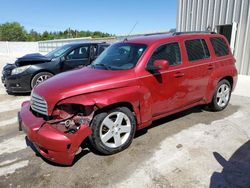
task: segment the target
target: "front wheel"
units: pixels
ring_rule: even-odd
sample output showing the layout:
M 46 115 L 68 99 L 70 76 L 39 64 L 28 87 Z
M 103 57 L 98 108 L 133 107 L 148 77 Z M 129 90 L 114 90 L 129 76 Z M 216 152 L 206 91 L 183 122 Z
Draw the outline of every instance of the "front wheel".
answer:
M 93 133 L 89 137 L 90 142 L 93 147 L 99 152 L 103 154 L 107 154 L 107 155 L 116 153 L 121 151 L 127 148 L 132 142 L 135 133 L 136 127 L 136 121 L 134 115 L 128 108 L 124 107 L 118 107 L 112 110 L 99 113 L 94 117 L 91 126 Z
M 218 84 L 211 103 L 210 102 L 209 106 L 212 111 L 220 111 L 226 108 L 230 100 L 231 94 L 231 84 L 226 80 L 221 80 Z
M 32 78 L 31 85 L 32 90 L 36 85 L 37 85 L 48 79 L 53 76 L 53 74 L 48 72 L 41 72 L 37 74 Z

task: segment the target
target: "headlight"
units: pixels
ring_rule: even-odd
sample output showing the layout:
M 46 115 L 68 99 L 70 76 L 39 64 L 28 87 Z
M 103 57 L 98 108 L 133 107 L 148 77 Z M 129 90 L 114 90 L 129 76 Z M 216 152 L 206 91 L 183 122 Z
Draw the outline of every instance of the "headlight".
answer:
M 18 67 L 12 70 L 11 75 L 19 74 L 23 72 L 28 69 L 31 65 L 27 65 L 27 66 Z

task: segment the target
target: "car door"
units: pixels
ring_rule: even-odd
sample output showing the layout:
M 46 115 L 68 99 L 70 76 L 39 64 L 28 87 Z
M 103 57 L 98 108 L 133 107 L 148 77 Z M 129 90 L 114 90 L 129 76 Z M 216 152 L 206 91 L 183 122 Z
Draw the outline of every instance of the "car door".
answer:
M 152 54 L 147 64 L 149 67 L 155 60 L 162 59 L 169 61 L 169 66 L 168 70 L 160 70 L 157 72 L 150 72 L 146 71 L 147 73 L 143 76 L 140 79 L 142 86 L 148 90 L 146 99 L 148 97 L 151 101 L 151 114 L 153 117 L 156 116 L 173 111 L 181 107 L 182 103 L 183 97 L 185 90 L 183 90 L 183 86 L 185 77 L 181 70 L 183 66 L 181 58 L 181 54 L 179 44 L 179 42 L 173 42 L 164 44 L 157 47 Z
M 188 90 L 187 94 L 186 92 L 185 100 L 183 101 L 183 105 L 186 106 L 191 105 L 200 101 L 203 100 L 204 96 L 205 96 L 209 77 L 213 68 L 213 64 L 211 62 L 210 52 L 209 51 L 206 42 L 205 38 L 191 38 L 189 39 L 183 40 L 184 45 L 186 54 L 185 53 L 184 61 L 187 65 L 187 67 L 185 71 L 186 73 L 186 83 Z
M 90 61 L 89 58 L 89 45 L 85 45 L 87 46 L 81 46 L 74 49 L 68 53 L 65 57 L 65 61 L 63 63 L 63 71 L 70 70 L 70 69 L 79 68 L 88 65 Z

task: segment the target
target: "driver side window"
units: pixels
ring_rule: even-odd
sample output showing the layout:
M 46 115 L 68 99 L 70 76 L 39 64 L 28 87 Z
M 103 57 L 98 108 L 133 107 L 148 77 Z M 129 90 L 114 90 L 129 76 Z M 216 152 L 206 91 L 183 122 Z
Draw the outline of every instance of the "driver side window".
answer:
M 156 60 L 166 60 L 168 61 L 170 66 L 178 65 L 181 64 L 181 55 L 179 46 L 178 42 L 172 42 L 174 43 L 170 43 L 162 45 L 155 50 L 152 55 L 148 63 L 148 66 L 153 66 L 153 62 Z
M 68 54 L 66 58 L 67 60 L 71 60 L 84 59 L 89 57 L 89 47 L 87 46 L 83 46 L 85 47 L 80 47 L 75 49 Z

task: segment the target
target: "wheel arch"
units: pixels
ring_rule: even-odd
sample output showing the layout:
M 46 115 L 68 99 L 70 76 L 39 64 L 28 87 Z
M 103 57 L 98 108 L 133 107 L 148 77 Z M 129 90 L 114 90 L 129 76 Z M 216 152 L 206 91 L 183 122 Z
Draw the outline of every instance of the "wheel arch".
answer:
M 228 75 L 220 77 L 219 79 L 215 79 L 216 77 L 216 75 L 212 76 L 211 76 L 210 80 L 209 80 L 207 88 L 205 97 L 204 99 L 206 104 L 210 103 L 212 100 L 215 90 L 215 89 L 219 82 L 225 79 L 226 80 L 230 83 L 231 87 L 232 90 L 234 85 L 234 80 L 232 76 Z
M 130 102 L 119 102 L 111 104 L 108 105 L 98 109 L 97 112 L 99 111 L 103 111 L 110 110 L 114 108 L 121 107 L 127 107 L 130 111 L 131 109 L 131 112 L 135 113 L 135 110 L 133 106 Z
M 217 82 L 217 84 L 221 81 L 225 79 L 226 80 L 230 83 L 231 89 L 233 88 L 234 80 L 233 82 L 233 77 L 231 76 L 226 76 L 222 78 Z
M 36 71 L 32 74 L 32 78 L 39 73 L 43 72 L 47 72 L 52 74 L 55 75 L 55 73 L 54 72 L 47 69 L 41 69 Z

